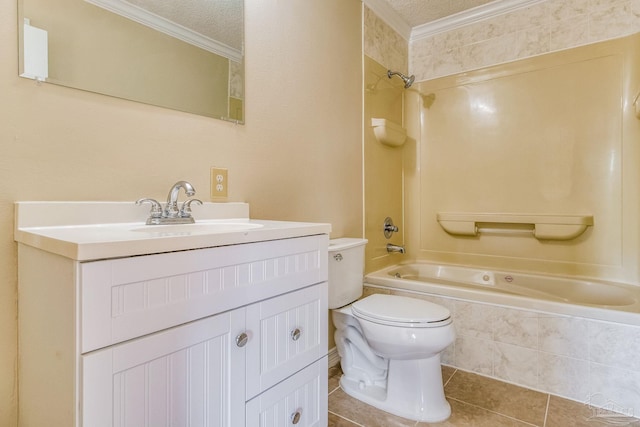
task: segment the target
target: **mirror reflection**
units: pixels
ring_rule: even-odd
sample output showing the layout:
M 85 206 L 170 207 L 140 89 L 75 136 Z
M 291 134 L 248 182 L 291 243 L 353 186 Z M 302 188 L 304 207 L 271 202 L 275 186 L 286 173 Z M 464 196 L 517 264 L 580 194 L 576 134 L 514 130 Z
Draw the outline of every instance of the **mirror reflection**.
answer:
M 24 77 L 210 117 L 244 123 L 244 49 L 243 0 L 19 0 L 20 47 L 20 75 Z

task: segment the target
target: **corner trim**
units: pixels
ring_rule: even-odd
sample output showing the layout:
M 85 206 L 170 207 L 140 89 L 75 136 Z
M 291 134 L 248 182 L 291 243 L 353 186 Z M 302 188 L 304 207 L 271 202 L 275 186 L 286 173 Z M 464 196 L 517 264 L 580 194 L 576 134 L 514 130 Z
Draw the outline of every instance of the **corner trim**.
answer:
M 185 27 L 172 21 L 141 8 L 130 4 L 122 0 L 85 0 L 86 2 L 102 8 L 119 15 L 173 37 L 185 42 L 236 62 L 241 62 L 242 58 L 242 52 L 225 44 Z
M 433 36 L 433 35 L 463 27 L 474 23 L 538 4 L 547 0 L 504 0 L 497 2 L 493 2 L 460 12 L 456 14 L 446 17 L 421 25 L 412 28 L 410 41 L 414 41 Z
M 363 0 L 363 3 L 370 9 L 380 18 L 384 21 L 402 37 L 409 42 L 412 34 L 412 29 L 406 21 L 384 0 Z
M 363 3 L 379 16 L 383 20 L 403 37 L 410 42 L 430 37 L 440 33 L 460 28 L 474 23 L 538 4 L 548 0 L 505 0 L 493 2 L 460 12 L 437 20 L 413 27 L 410 27 L 398 13 L 384 0 L 363 0 Z

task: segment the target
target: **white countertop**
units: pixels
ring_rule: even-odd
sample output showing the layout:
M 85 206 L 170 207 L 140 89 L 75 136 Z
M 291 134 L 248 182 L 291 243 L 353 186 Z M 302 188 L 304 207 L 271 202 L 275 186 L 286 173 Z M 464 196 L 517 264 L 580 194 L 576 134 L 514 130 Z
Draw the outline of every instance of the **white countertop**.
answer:
M 196 223 L 194 227 L 187 225 L 167 225 L 145 226 L 148 208 L 125 202 L 16 202 L 16 222 L 14 238 L 17 242 L 79 261 L 85 261 L 238 244 L 330 233 L 332 225 L 324 223 L 309 223 L 282 221 L 254 220 L 248 218 L 248 205 L 241 203 L 206 203 L 202 206 L 193 206 L 193 213 Z

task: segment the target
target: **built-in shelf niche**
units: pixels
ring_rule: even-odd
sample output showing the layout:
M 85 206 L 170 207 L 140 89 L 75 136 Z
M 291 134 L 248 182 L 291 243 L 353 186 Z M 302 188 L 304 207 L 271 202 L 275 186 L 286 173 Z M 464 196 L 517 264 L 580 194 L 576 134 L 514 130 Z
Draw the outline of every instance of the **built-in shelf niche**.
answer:
M 455 213 L 443 212 L 437 214 L 437 220 L 442 228 L 449 234 L 457 236 L 478 236 L 484 233 L 489 234 L 529 234 L 539 240 L 569 240 L 577 238 L 590 226 L 594 224 L 593 215 L 569 215 L 535 214 L 491 213 Z
M 393 122 L 387 119 L 381 118 L 372 118 L 371 123 L 376 139 L 382 144 L 393 147 L 399 147 L 405 144 L 407 134 L 406 129 L 399 124 Z

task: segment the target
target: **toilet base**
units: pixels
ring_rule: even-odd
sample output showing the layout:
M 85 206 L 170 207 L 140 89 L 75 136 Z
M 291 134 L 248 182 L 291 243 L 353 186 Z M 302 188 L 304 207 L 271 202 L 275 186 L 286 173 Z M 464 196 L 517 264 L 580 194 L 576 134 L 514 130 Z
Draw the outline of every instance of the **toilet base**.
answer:
M 388 377 L 386 389 L 375 385 L 367 386 L 362 383 L 350 379 L 344 374 L 340 380 L 340 385 L 347 394 L 374 407 L 401 417 L 423 422 L 440 422 L 446 420 L 451 415 L 451 408 L 444 395 L 440 362 L 440 355 L 438 354 L 426 359 L 408 360 L 390 360 Z

